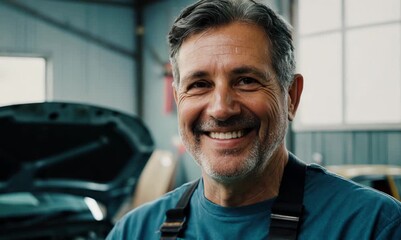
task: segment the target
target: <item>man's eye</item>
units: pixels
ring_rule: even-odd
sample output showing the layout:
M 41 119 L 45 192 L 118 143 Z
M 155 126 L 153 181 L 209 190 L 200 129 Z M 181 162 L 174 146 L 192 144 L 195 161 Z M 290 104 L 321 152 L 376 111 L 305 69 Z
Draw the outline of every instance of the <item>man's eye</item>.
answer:
M 260 88 L 261 86 L 261 84 L 257 79 L 249 77 L 243 77 L 239 79 L 238 80 L 236 86 L 239 89 L 245 91 L 254 91 Z
M 238 85 L 246 85 L 258 83 L 259 82 L 255 79 L 248 77 L 244 77 L 240 79 L 239 78 Z
M 206 88 L 210 86 L 210 84 L 206 82 L 202 81 L 198 81 L 200 82 L 196 82 L 190 85 L 188 89 L 193 89 Z

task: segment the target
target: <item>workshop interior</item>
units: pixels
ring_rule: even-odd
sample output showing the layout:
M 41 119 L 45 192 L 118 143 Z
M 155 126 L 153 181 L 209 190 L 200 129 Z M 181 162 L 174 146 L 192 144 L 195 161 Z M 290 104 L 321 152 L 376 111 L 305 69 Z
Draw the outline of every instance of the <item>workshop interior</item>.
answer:
M 170 26 L 183 8 L 196 0 L 0 0 L 0 239 L 89 239 L 104 239 L 115 223 L 126 213 L 145 203 L 155 199 L 183 184 L 199 178 L 200 170 L 181 142 L 177 122 L 177 113 L 172 89 L 173 77 L 168 53 L 167 34 Z M 275 10 L 294 27 L 293 35 L 296 51 L 297 71 L 303 74 L 305 81 L 304 91 L 297 116 L 290 124 L 286 139 L 287 149 L 308 163 L 318 164 L 343 177 L 375 189 L 400 200 L 401 182 L 401 1 L 397 0 L 259 0 Z

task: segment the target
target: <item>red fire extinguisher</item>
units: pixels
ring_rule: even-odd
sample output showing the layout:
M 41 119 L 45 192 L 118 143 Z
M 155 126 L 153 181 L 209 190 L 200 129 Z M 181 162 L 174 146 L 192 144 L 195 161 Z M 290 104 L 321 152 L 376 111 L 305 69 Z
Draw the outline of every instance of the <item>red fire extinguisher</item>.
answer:
M 164 105 L 164 112 L 165 114 L 169 114 L 173 111 L 174 107 L 173 87 L 173 80 L 172 67 L 170 63 L 165 63 L 164 66 L 164 80 L 165 84 L 164 89 L 164 98 L 165 96 Z

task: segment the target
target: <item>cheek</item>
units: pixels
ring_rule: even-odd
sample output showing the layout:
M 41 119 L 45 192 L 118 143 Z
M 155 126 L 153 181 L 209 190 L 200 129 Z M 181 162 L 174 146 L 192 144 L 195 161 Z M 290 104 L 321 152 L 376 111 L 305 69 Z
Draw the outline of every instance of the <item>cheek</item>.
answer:
M 186 131 L 186 129 L 192 129 L 193 125 L 194 122 L 197 121 L 202 112 L 203 106 L 202 102 L 201 100 L 197 100 L 189 97 L 183 96 L 181 96 L 177 104 L 178 118 L 179 123 L 181 128 Z
M 282 116 L 285 110 L 284 107 L 284 102 L 279 95 L 273 93 L 268 91 L 264 91 L 263 93 L 258 96 L 254 96 L 247 99 L 252 99 L 252 101 L 248 101 L 247 105 L 252 112 L 257 115 L 260 120 L 260 129 L 259 135 L 264 138 L 269 132 L 274 131 L 275 127 L 279 125 L 282 120 Z
M 278 84 L 274 84 L 276 85 L 270 87 L 269 89 L 265 89 L 263 92 L 265 95 L 268 103 L 271 107 L 272 110 L 278 112 L 282 110 L 284 102 L 284 96 L 282 91 Z
M 273 120 L 278 117 L 277 116 L 281 115 L 284 109 L 284 102 L 279 95 L 269 91 L 263 91 L 263 93 L 259 94 L 259 96 L 248 97 L 248 105 L 252 110 L 252 111 L 258 115 L 260 119 L 268 119 Z

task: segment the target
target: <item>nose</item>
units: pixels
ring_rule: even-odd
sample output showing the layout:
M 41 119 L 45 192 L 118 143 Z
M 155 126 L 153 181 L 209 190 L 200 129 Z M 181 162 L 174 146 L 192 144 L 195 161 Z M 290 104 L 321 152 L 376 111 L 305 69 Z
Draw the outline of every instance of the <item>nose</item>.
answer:
M 237 98 L 235 94 L 233 89 L 228 86 L 215 86 L 214 91 L 209 101 L 209 106 L 208 104 L 207 112 L 208 116 L 212 117 L 219 121 L 224 121 L 235 115 L 240 114 L 241 109 Z

